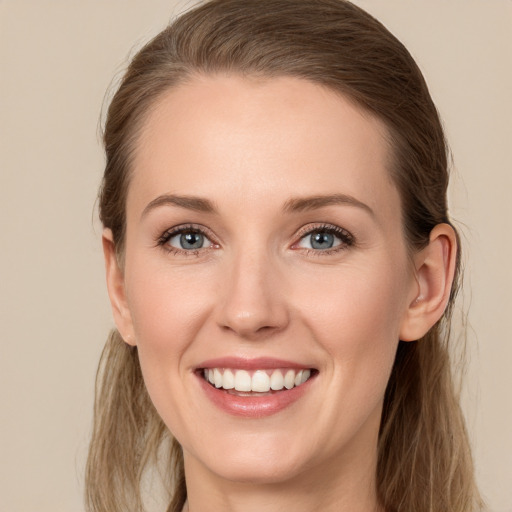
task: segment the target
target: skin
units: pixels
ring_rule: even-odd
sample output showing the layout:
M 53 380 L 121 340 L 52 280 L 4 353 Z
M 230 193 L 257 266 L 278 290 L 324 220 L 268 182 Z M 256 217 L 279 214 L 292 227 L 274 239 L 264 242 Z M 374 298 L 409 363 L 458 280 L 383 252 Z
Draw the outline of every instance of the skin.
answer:
M 378 511 L 375 483 L 378 432 L 384 394 L 399 339 L 414 340 L 424 335 L 443 313 L 451 284 L 456 248 L 451 227 L 437 225 L 427 248 L 411 256 L 403 237 L 399 195 L 386 166 L 390 159 L 385 126 L 341 96 L 304 80 L 286 77 L 260 80 L 221 75 L 197 77 L 163 95 L 149 114 L 139 137 L 127 201 L 127 224 L 124 266 L 120 268 L 108 228 L 103 237 L 109 290 L 116 324 L 126 342 L 137 346 L 147 389 L 162 419 L 183 446 L 190 511 L 313 511 Z M 320 371 L 302 398 L 279 413 L 263 418 L 241 418 L 221 411 L 207 399 L 194 372 L 201 361 L 224 356 L 290 358 Z M 178 236 L 163 244 L 157 243 L 170 228 L 192 224 L 206 231 L 205 247 L 195 251 L 180 249 Z M 335 237 L 336 251 L 308 248 L 311 230 L 334 226 L 350 233 L 351 242 Z M 282 211 L 291 199 L 334 194 L 350 195 L 351 201 L 300 210 Z M 204 212 L 168 203 L 147 207 L 164 193 L 210 200 L 216 212 Z

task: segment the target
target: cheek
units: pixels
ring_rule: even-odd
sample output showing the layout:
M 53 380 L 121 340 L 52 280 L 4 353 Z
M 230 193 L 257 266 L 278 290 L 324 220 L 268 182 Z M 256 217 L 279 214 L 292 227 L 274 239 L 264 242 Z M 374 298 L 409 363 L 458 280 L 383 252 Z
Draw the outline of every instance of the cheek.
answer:
M 335 380 L 342 382 L 341 386 L 356 398 L 355 393 L 363 393 L 371 400 L 380 399 L 386 386 L 394 359 L 399 339 L 400 327 L 406 304 L 406 282 L 403 276 L 403 271 L 393 272 L 389 265 L 386 272 L 367 266 L 361 266 L 331 275 L 319 282 L 312 293 L 302 295 L 302 304 L 300 308 L 305 318 L 305 322 L 323 348 L 329 354 L 330 370 Z
M 148 258 L 132 259 L 130 278 L 127 283 L 128 297 L 141 368 L 145 384 L 152 401 L 160 416 L 168 426 L 182 432 L 181 420 L 178 420 L 174 411 L 184 409 L 182 385 L 188 369 L 184 363 L 184 355 L 195 340 L 205 311 L 205 295 L 199 292 L 201 288 L 195 279 L 190 279 L 190 272 L 173 272 L 161 265 L 152 263 Z
M 128 299 L 137 342 L 147 350 L 151 348 L 156 351 L 182 351 L 193 339 L 200 321 L 204 316 L 207 303 L 211 302 L 208 283 L 209 276 L 200 271 L 191 272 L 187 269 L 178 269 L 170 270 L 168 265 L 160 262 L 154 263 L 148 258 L 134 258 L 130 274 L 130 279 L 127 283 Z
M 404 312 L 406 293 L 406 285 L 399 272 L 372 270 L 365 266 L 349 268 L 345 271 L 333 272 L 318 278 L 313 289 L 310 285 L 306 294 L 302 293 L 301 299 L 303 304 L 301 311 L 310 312 L 309 318 L 322 329 L 331 332 L 333 341 L 356 337 L 362 342 L 370 344 L 375 343 L 382 337 L 398 337 L 400 321 Z
M 329 390 L 316 417 L 318 422 L 329 426 L 334 435 L 329 448 L 335 450 L 358 436 L 358 432 L 378 431 L 384 395 L 394 361 L 398 343 L 400 308 L 396 284 L 390 279 L 373 279 L 366 272 L 367 279 L 362 279 L 362 274 L 345 275 L 342 283 L 331 281 L 328 300 L 311 300 L 307 306 L 310 329 L 314 331 L 317 339 L 328 354 L 325 374 Z

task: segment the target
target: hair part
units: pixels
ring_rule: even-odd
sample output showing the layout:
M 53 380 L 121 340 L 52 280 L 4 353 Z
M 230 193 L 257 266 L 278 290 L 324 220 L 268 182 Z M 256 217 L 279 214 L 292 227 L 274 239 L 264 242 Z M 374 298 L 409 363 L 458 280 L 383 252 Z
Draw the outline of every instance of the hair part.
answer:
M 411 253 L 427 245 L 431 231 L 438 223 L 449 223 L 447 207 L 448 150 L 440 120 L 421 72 L 408 51 L 379 21 L 346 0 L 211 0 L 181 16 L 139 51 L 132 61 L 109 107 L 104 132 L 106 166 L 99 196 L 100 218 L 104 226 L 111 229 L 118 254 L 122 259 L 126 222 L 126 200 L 138 137 L 148 115 L 162 94 L 198 74 L 230 73 L 267 78 L 289 76 L 311 81 L 335 91 L 386 123 L 391 150 L 390 175 L 400 194 L 404 235 Z M 479 509 L 482 505 L 474 479 L 468 437 L 452 376 L 448 349 L 452 308 L 457 291 L 460 267 L 460 251 L 454 281 L 446 314 L 421 341 L 400 343 L 385 397 L 378 447 L 377 490 L 382 506 L 388 512 L 467 512 Z M 126 345 L 115 330 L 107 342 L 98 371 L 93 434 L 87 466 L 86 493 L 89 512 L 143 510 L 141 483 L 144 469 L 154 463 L 170 435 L 151 403 L 142 378 L 136 348 Z M 169 490 L 168 512 L 180 512 L 186 498 L 182 453 L 178 443 L 173 440 L 167 453 L 167 466 L 172 469 L 173 484 Z

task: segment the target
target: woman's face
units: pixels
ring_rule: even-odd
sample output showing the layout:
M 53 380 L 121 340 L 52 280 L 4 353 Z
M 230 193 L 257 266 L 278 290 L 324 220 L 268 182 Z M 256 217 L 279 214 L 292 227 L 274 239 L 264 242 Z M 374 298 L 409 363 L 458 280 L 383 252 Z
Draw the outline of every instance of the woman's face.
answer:
M 137 146 L 127 201 L 127 226 L 123 291 L 127 309 L 118 325 L 126 341 L 137 345 L 146 387 L 162 419 L 183 446 L 187 471 L 202 472 L 216 478 L 256 482 L 281 482 L 312 471 L 318 473 L 370 467 L 374 462 L 383 397 L 408 307 L 418 292 L 403 237 L 399 196 L 388 171 L 389 153 L 384 125 L 342 97 L 313 83 L 293 78 L 259 80 L 228 76 L 199 77 L 170 91 L 158 101 L 144 124 Z

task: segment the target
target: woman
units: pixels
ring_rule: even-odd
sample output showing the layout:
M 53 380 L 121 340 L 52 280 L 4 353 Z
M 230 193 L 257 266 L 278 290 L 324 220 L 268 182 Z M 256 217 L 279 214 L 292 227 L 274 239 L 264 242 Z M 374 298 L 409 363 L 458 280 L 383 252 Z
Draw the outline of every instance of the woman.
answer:
M 160 465 L 169 488 L 168 511 L 266 510 L 429 511 L 472 511 L 482 507 L 474 481 L 466 430 L 451 378 L 448 351 L 450 316 L 459 276 L 458 237 L 446 214 L 447 150 L 441 125 L 423 78 L 409 53 L 382 25 L 353 4 L 340 0 L 212 0 L 182 16 L 136 54 L 109 108 L 104 137 L 107 159 L 100 200 L 107 282 L 117 329 L 109 336 L 98 374 L 94 429 L 87 469 L 87 498 L 90 511 L 141 510 L 144 470 Z

